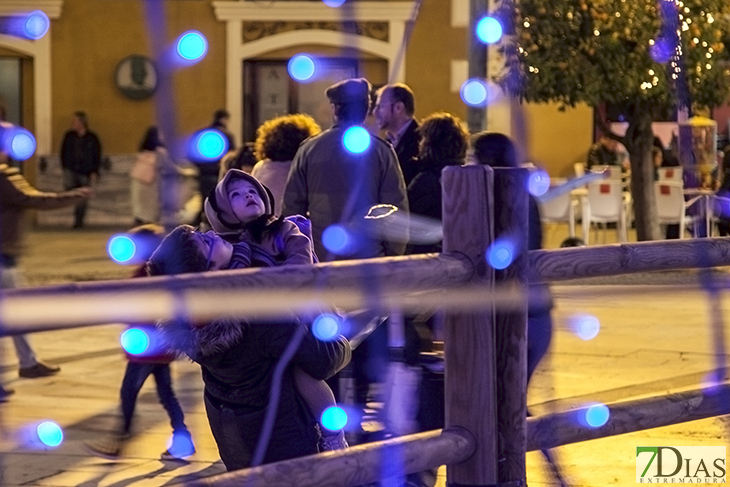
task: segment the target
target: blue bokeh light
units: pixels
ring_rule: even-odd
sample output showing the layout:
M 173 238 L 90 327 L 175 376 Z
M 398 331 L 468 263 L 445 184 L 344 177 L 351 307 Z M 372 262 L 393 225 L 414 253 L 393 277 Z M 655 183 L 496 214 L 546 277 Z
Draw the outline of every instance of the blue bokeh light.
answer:
M 190 158 L 197 162 L 214 162 L 219 160 L 228 150 L 228 141 L 225 135 L 220 130 L 210 128 L 201 130 L 195 133 L 190 140 L 189 152 Z
M 581 411 L 582 417 L 581 424 L 593 428 L 597 428 L 603 426 L 608 422 L 610 415 L 610 409 L 605 405 L 600 403 L 596 403 Z
M 118 263 L 126 263 L 130 261 L 134 258 L 136 251 L 136 245 L 133 239 L 127 235 L 114 235 L 109 239 L 107 246 L 107 252 L 112 260 Z
M 31 39 L 37 40 L 43 37 L 48 31 L 50 26 L 50 22 L 46 14 L 43 11 L 37 10 L 29 14 L 24 23 L 24 32 L 27 37 Z
M 649 51 L 651 58 L 656 62 L 660 64 L 664 64 L 668 62 L 675 53 L 675 44 L 668 38 L 661 37 L 655 40 L 654 44 L 650 46 Z
M 529 193 L 534 196 L 537 197 L 544 195 L 550 187 L 550 177 L 546 171 L 539 169 L 532 172 L 528 178 L 528 183 L 527 181 L 528 189 L 527 187 Z
M 47 420 L 40 423 L 36 428 L 36 433 L 40 442 L 47 447 L 58 447 L 63 441 L 64 436 L 61 427 L 53 421 Z
M 304 82 L 310 81 L 314 76 L 316 69 L 315 61 L 310 55 L 304 54 L 297 54 L 290 58 L 287 67 L 288 71 L 291 77 L 297 81 Z
M 501 23 L 493 17 L 489 16 L 484 16 L 477 24 L 476 29 L 476 33 L 481 42 L 488 44 L 496 43 L 502 38 L 503 30 Z
M 600 331 L 600 322 L 595 316 L 583 314 L 572 316 L 569 321 L 572 331 L 580 338 L 586 341 L 591 340 L 597 336 Z
M 143 355 L 150 347 L 151 340 L 146 332 L 138 328 L 129 328 L 123 332 L 120 338 L 121 345 L 125 351 L 131 355 Z
M 183 33 L 178 39 L 176 45 L 177 46 L 176 51 L 181 58 L 186 61 L 199 61 L 206 55 L 208 48 L 208 43 L 206 38 L 201 32 L 194 30 Z
M 195 453 L 194 445 L 189 431 L 179 430 L 173 432 L 167 443 L 167 451 L 174 457 L 180 459 L 188 457 Z
M 344 4 L 346 0 L 323 0 L 323 3 L 327 6 L 333 8 L 337 8 L 343 5 Z
M 348 419 L 348 415 L 341 407 L 335 406 L 329 406 L 322 414 L 320 420 L 320 424 L 325 428 L 331 431 L 338 431 L 342 429 L 347 425 Z
M 486 105 L 488 96 L 488 88 L 486 84 L 483 80 L 472 78 L 463 83 L 460 90 L 461 98 L 466 105 L 477 107 Z
M 326 228 L 322 235 L 322 244 L 328 251 L 336 255 L 348 255 L 352 253 L 355 247 L 356 243 L 354 235 L 342 225 L 338 224 L 333 224 Z
M 337 337 L 340 332 L 340 325 L 342 321 L 338 316 L 328 313 L 324 313 L 315 318 L 312 324 L 312 332 L 316 338 L 322 341 L 330 341 Z
M 4 151 L 13 159 L 19 161 L 23 161 L 29 158 L 34 154 L 36 147 L 36 141 L 33 135 L 27 130 L 21 127 L 15 126 L 0 126 L 0 150 Z
M 343 144 L 346 150 L 352 153 L 357 154 L 362 153 L 368 149 L 370 145 L 371 139 L 370 135 L 365 128 L 358 126 L 354 126 L 347 129 L 343 135 Z
M 499 238 L 492 243 L 487 250 L 486 255 L 487 261 L 492 268 L 499 270 L 503 270 L 512 264 L 516 256 L 515 247 L 514 243 L 509 239 L 503 238 Z

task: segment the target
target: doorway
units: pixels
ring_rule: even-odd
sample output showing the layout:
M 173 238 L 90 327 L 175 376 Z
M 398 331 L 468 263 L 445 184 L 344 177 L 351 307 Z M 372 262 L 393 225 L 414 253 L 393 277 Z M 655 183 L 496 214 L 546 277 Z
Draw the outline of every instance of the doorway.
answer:
M 319 60 L 317 79 L 307 83 L 298 83 L 291 78 L 287 71 L 287 60 L 256 60 L 244 61 L 243 137 L 245 142 L 255 140 L 256 130 L 263 122 L 277 116 L 296 113 L 304 113 L 312 116 L 323 129 L 328 127 L 333 123 L 329 103 L 324 94 L 326 88 L 340 80 L 358 77 L 358 60 L 349 58 L 328 58 Z

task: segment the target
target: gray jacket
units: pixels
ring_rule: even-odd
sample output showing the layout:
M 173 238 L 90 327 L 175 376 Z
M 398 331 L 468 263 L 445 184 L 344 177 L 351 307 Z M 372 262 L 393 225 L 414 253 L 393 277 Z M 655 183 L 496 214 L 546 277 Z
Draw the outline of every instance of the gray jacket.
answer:
M 341 223 L 356 234 L 370 207 L 377 204 L 392 204 L 407 213 L 408 209 L 407 194 L 403 176 L 393 147 L 387 142 L 371 134 L 369 148 L 360 154 L 349 153 L 343 146 L 342 137 L 347 128 L 337 124 L 302 143 L 295 156 L 288 176 L 284 196 L 283 215 L 301 214 L 307 216 L 312 221 L 315 249 L 321 260 L 332 260 L 322 243 L 322 233 L 330 224 Z M 346 258 L 364 258 L 404 254 L 406 244 L 394 242 L 381 242 L 368 237 L 364 234 L 358 234 L 356 248 Z

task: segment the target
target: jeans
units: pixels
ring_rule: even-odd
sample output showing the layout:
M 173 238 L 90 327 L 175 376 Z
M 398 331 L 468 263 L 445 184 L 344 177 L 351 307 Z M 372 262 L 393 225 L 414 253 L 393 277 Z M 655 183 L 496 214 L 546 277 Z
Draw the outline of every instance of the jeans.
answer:
M 30 344 L 26 335 L 13 335 L 12 337 L 19 363 L 20 368 L 27 368 L 32 367 L 38 363 L 36 356 Z M 18 269 L 14 266 L 10 266 L 0 263 L 0 289 L 13 289 L 18 288 L 21 282 L 21 278 Z
M 149 375 L 154 375 L 156 384 L 158 397 L 161 403 L 166 410 L 170 418 L 173 431 L 187 430 L 184 420 L 184 414 L 174 393 L 172 387 L 169 364 L 134 362 L 129 362 L 122 383 L 120 393 L 123 418 L 122 433 L 127 435 L 131 429 L 132 420 L 137 398 L 140 390 Z
M 63 174 L 64 182 L 64 189 L 67 190 L 88 186 L 90 185 L 90 175 L 73 172 L 69 170 L 64 170 Z M 82 225 L 86 212 L 87 206 L 87 202 L 86 200 L 75 206 L 74 213 L 74 217 L 75 225 Z

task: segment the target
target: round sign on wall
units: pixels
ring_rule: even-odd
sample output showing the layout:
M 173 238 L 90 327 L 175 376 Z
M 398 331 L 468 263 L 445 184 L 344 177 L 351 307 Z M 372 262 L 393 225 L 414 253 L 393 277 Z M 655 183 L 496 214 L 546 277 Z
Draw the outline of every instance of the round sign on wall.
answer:
M 152 60 L 145 56 L 139 55 L 131 55 L 121 60 L 117 66 L 115 74 L 115 82 L 117 87 L 125 97 L 132 99 L 145 99 L 151 96 L 155 92 L 158 82 L 158 77 L 156 68 Z

